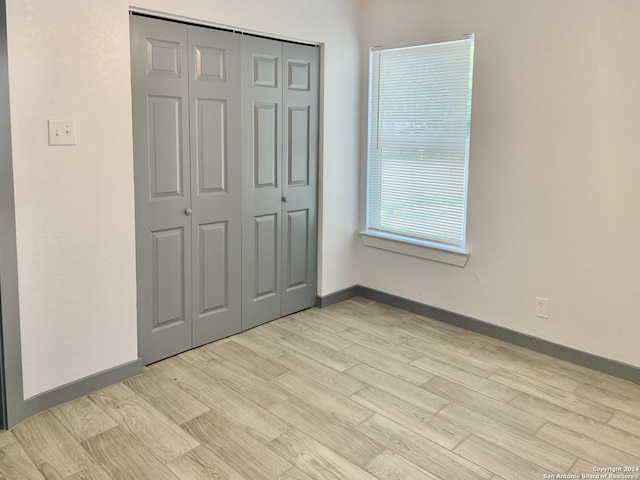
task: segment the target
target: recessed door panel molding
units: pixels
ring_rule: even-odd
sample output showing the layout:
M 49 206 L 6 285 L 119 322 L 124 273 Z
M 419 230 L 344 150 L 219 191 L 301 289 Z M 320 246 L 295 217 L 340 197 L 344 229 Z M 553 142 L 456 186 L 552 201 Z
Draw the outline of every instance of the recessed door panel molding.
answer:
M 279 64 L 279 57 L 277 56 L 255 54 L 252 56 L 253 60 L 253 85 L 272 88 L 278 88 Z
M 182 105 L 181 98 L 156 96 L 150 95 L 148 99 L 149 121 L 148 126 L 150 173 L 151 198 L 174 196 L 180 196 L 183 192 L 183 184 L 182 167 L 183 163 L 181 139 L 182 127 L 181 121 L 182 117 Z
M 287 258 L 286 285 L 286 291 L 290 291 L 307 286 L 309 279 L 309 242 L 310 234 L 309 213 L 308 209 L 294 211 L 287 212 L 287 233 L 288 233 L 286 254 Z
M 195 129 L 197 137 L 196 142 L 196 155 L 198 170 L 198 195 L 227 192 L 227 166 L 228 162 L 227 147 L 227 114 L 226 101 L 217 99 L 195 99 L 195 106 L 197 113 Z
M 311 83 L 311 61 L 303 60 L 287 59 L 287 67 L 288 83 L 287 88 L 294 90 L 310 91 Z
M 184 267 L 185 262 L 184 253 L 185 248 L 184 241 L 184 229 L 180 228 L 170 230 L 155 232 L 151 234 L 152 244 L 153 280 L 153 309 L 154 313 L 153 330 L 164 328 L 176 323 L 183 323 L 185 319 Z
M 277 275 L 279 258 L 277 246 L 278 244 L 278 216 L 277 213 L 254 218 L 254 235 L 255 263 L 254 270 L 256 273 L 254 280 L 254 301 L 278 294 Z
M 228 260 L 229 256 L 228 249 L 228 225 L 226 221 L 205 225 L 199 225 L 199 239 L 200 249 L 199 254 L 201 267 L 201 276 L 199 284 L 200 294 L 200 301 L 198 312 L 200 317 L 214 313 L 219 313 L 228 308 L 228 297 L 229 269 Z
M 207 81 L 222 82 L 226 81 L 226 49 L 196 45 L 195 48 L 196 76 L 196 80 Z
M 278 117 L 277 104 L 257 103 L 254 106 L 254 164 L 255 188 L 277 188 L 278 186 L 278 131 L 277 121 Z
M 147 38 L 147 73 L 150 75 L 162 76 L 172 78 L 181 78 L 181 46 L 180 42 L 175 42 L 167 41 L 151 38 Z
M 287 181 L 289 187 L 294 186 L 309 186 L 310 156 L 310 105 L 296 106 L 290 105 L 288 108 L 288 129 L 290 133 L 288 136 L 288 149 L 287 154 L 288 170 Z

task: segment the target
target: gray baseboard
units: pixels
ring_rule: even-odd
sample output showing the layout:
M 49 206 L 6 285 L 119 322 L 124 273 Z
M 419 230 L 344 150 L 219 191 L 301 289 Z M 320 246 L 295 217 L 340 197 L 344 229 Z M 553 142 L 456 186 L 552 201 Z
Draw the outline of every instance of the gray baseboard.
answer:
M 38 413 L 112 385 L 136 376 L 142 373 L 143 364 L 141 358 L 133 361 L 70 383 L 35 396 L 29 399 L 24 402 L 25 406 L 24 410 L 25 416 L 21 421 Z M 8 425 L 11 428 L 16 425 Z
M 334 304 L 359 296 L 360 288 L 359 286 L 354 286 L 334 293 L 323 297 L 318 296 L 316 305 L 320 308 L 325 308 Z
M 359 285 L 319 299 L 318 305 L 322 308 L 355 296 L 359 296 L 392 306 L 458 327 L 497 339 L 588 368 L 635 383 L 640 385 L 640 368 L 602 357 L 535 337 L 456 313 L 417 302 L 401 297 Z M 345 292 L 349 292 L 352 296 L 346 296 Z

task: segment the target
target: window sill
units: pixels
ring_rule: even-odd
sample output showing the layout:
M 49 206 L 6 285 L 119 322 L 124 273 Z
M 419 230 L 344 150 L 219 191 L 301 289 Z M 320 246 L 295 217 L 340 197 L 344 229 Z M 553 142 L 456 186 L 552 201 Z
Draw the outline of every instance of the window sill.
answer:
M 362 231 L 360 235 L 365 246 L 376 248 L 416 257 L 456 266 L 461 267 L 465 267 L 470 254 L 467 252 L 453 248 L 449 249 L 445 247 L 432 244 L 422 241 L 396 235 L 379 233 L 380 232 Z

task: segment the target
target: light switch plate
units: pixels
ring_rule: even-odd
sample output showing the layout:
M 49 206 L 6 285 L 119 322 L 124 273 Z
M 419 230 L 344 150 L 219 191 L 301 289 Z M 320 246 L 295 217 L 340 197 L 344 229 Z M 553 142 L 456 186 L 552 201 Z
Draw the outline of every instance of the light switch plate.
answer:
M 48 124 L 49 126 L 49 145 L 76 145 L 76 126 L 74 121 L 65 121 L 49 120 Z

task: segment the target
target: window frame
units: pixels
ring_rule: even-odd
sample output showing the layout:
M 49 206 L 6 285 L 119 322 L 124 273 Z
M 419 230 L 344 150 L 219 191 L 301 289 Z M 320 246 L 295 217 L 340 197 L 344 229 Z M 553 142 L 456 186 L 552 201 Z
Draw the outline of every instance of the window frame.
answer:
M 371 151 L 372 129 L 379 126 L 372 121 L 373 87 L 374 53 L 378 51 L 456 42 L 463 40 L 472 40 L 470 63 L 471 85 L 473 90 L 474 47 L 475 43 L 474 34 L 467 34 L 451 38 L 443 38 L 419 42 L 371 47 L 368 54 L 369 64 L 368 72 L 366 160 L 365 181 L 364 230 L 360 232 L 363 243 L 368 246 L 463 267 L 467 262 L 469 255 L 467 247 L 467 227 L 469 160 L 471 119 L 469 119 L 467 130 L 464 181 L 461 246 L 453 245 L 397 233 L 371 228 L 369 224 L 371 204 Z M 472 102 L 472 90 L 468 99 Z

